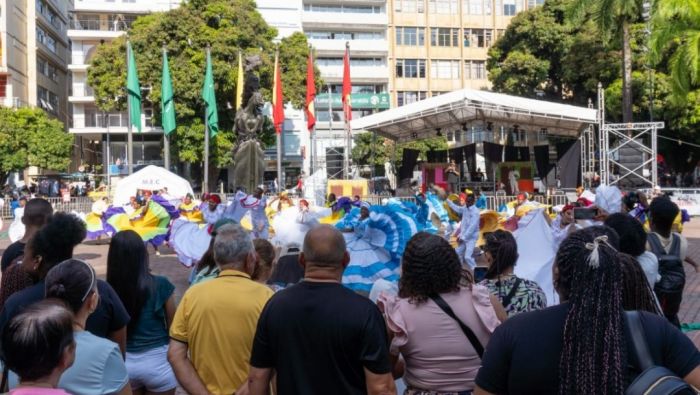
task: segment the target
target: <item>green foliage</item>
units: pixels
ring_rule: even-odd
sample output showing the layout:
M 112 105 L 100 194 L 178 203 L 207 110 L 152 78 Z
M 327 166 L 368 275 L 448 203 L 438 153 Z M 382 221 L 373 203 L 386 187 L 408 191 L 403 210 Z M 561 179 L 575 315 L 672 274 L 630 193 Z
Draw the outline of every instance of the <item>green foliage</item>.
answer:
M 600 33 L 605 39 L 609 39 L 620 33 L 620 30 L 623 23 L 635 23 L 641 18 L 642 0 L 572 0 L 569 9 L 567 10 L 571 20 L 575 23 L 591 18 L 595 21 Z
M 489 51 L 487 69 L 495 90 L 528 97 L 538 97 L 538 92 L 549 100 L 560 100 L 562 96 L 561 70 L 563 57 L 568 53 L 572 39 L 573 29 L 563 22 L 563 8 L 566 0 L 553 0 L 545 3 L 545 5 L 519 14 L 514 18 L 502 37 L 498 39 Z
M 354 145 L 351 152 L 352 159 L 355 164 L 364 165 L 382 165 L 388 160 L 393 159 L 392 154 L 390 151 L 393 147 L 389 140 L 376 136 L 372 132 L 362 133 L 354 137 Z M 372 161 L 372 155 L 374 155 L 374 161 Z
M 586 105 L 589 99 L 595 100 L 598 82 L 603 84 L 606 94 L 606 121 L 611 122 L 623 122 L 622 40 L 607 38 L 618 37 L 620 20 L 633 21 L 639 20 L 638 0 L 629 0 L 627 5 L 622 4 L 623 0 L 600 1 L 596 0 L 547 0 L 544 6 L 521 13 L 515 17 L 501 38 L 497 40 L 489 52 L 487 67 L 495 90 L 532 97 L 535 89 L 542 90 L 545 99 Z M 694 70 L 700 70 L 700 66 L 693 64 L 694 55 L 678 50 L 685 44 L 689 51 L 700 51 L 700 41 L 693 45 L 693 33 L 700 31 L 700 0 L 659 0 L 652 21 L 651 58 L 646 49 L 648 38 L 645 23 L 629 23 L 629 47 L 631 54 L 630 91 L 632 100 L 631 113 L 634 120 L 647 122 L 653 112 L 653 120 L 665 122 L 666 126 L 661 135 L 700 143 L 700 136 L 696 132 L 700 127 L 700 82 L 691 82 Z M 666 160 L 682 169 L 691 164 L 686 146 L 659 140 L 660 152 L 666 153 Z M 613 21 L 602 15 L 600 10 L 609 7 L 615 17 Z M 549 65 L 544 76 L 538 66 L 543 69 L 547 61 Z M 651 72 L 648 66 L 653 61 L 656 65 Z M 585 3 L 587 7 L 575 9 Z
M 650 43 L 653 59 L 657 65 L 663 63 L 667 57 L 672 81 L 672 94 L 671 98 L 677 105 L 684 101 L 693 87 L 700 87 L 700 0 L 665 0 L 656 2 L 656 7 L 653 23 L 652 35 Z
M 230 150 L 236 140 L 232 129 L 235 116 L 235 97 L 239 50 L 245 56 L 259 54 L 263 62 L 258 71 L 263 95 L 270 101 L 271 95 L 276 30 L 265 23 L 252 0 L 194 0 L 183 3 L 180 7 L 167 12 L 150 14 L 137 19 L 129 32 L 129 38 L 136 58 L 141 85 L 144 89 L 144 103 L 151 103 L 155 113 L 153 119 L 160 120 L 162 49 L 166 48 L 168 53 L 178 127 L 172 137 L 180 162 L 201 163 L 203 147 L 203 128 L 204 104 L 201 95 L 205 66 L 205 48 L 210 44 L 219 119 L 219 134 L 212 141 L 211 162 L 220 168 L 232 162 Z M 124 87 L 126 79 L 125 54 L 125 37 L 99 46 L 88 70 L 88 83 L 94 88 L 97 105 L 102 110 L 123 110 L 125 106 Z M 305 101 L 306 63 L 309 49 L 304 34 L 298 33 L 280 41 L 280 60 L 285 99 L 299 109 Z
M 531 97 L 535 96 L 538 89 L 547 78 L 550 67 L 550 62 L 544 59 L 540 59 L 528 52 L 523 52 L 519 50 L 513 50 L 507 54 L 505 58 L 498 66 L 493 68 L 488 78 L 501 90 L 518 96 Z
M 284 92 L 283 92 L 285 101 L 289 101 L 297 109 L 301 108 L 305 105 L 308 50 L 308 43 L 305 35 L 299 31 L 289 36 L 282 39 L 279 46 L 280 54 L 280 62 Z M 320 72 L 318 68 L 314 66 L 314 73 L 317 90 L 324 84 L 320 77 Z
M 355 164 L 364 165 L 383 165 L 387 160 L 395 163 L 397 167 L 400 167 L 403 154 L 403 149 L 412 149 L 420 151 L 419 160 L 427 160 L 427 151 L 436 150 L 444 150 L 448 148 L 446 138 L 436 137 L 425 139 L 406 142 L 396 145 L 393 141 L 377 136 L 373 143 L 373 133 L 362 133 L 354 137 L 354 146 L 351 153 L 352 159 Z M 372 153 L 374 149 L 374 162 L 371 161 Z
M 70 165 L 73 142 L 73 136 L 65 132 L 63 124 L 55 119 L 49 118 L 43 110 L 35 108 L 26 108 L 18 109 L 0 108 L 0 181 L 4 182 L 9 172 L 22 170 L 30 165 L 50 170 L 65 171 Z

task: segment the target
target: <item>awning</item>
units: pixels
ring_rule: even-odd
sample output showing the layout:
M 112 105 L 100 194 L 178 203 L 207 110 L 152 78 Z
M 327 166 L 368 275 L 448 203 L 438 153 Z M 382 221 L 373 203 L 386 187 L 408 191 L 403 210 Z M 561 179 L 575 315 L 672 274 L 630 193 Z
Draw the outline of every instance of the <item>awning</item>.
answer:
M 484 127 L 490 122 L 494 130 L 503 125 L 509 129 L 516 125 L 522 130 L 533 131 L 546 128 L 549 135 L 578 137 L 579 133 L 590 124 L 597 122 L 597 110 L 594 109 L 479 90 L 463 89 L 367 116 L 353 121 L 351 125 L 354 131 L 372 131 L 383 137 L 399 141 L 411 141 L 435 136 L 438 128 L 444 133 L 460 129 L 465 124 L 470 126 L 477 122 Z

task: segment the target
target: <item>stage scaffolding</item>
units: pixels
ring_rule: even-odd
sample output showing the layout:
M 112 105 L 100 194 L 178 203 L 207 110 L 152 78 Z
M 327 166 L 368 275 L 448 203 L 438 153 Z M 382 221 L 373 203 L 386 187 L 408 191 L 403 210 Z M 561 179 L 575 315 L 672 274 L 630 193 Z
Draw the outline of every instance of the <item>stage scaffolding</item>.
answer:
M 628 181 L 634 182 L 635 178 L 652 187 L 658 185 L 657 152 L 658 154 L 657 135 L 659 129 L 663 129 L 665 125 L 661 122 L 631 123 L 605 123 L 605 100 L 604 91 L 600 83 L 598 89 L 598 136 L 597 140 L 592 125 L 582 132 L 580 137 L 581 143 L 581 168 L 584 187 L 591 188 L 592 176 L 596 171 L 600 177 L 600 183 L 608 185 L 621 185 Z M 620 150 L 630 146 L 642 154 L 642 158 L 633 166 L 623 163 L 619 158 Z M 649 175 L 645 177 L 643 172 L 645 168 L 649 170 Z M 618 169 L 618 174 L 614 174 L 613 169 Z M 596 139 L 599 143 L 595 146 Z

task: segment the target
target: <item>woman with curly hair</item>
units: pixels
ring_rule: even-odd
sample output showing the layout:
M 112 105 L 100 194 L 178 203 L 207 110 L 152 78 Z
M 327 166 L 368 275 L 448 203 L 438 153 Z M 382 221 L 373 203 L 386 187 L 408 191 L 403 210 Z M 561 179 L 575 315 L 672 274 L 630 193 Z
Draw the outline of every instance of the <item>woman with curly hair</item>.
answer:
M 583 394 L 619 395 L 624 393 L 631 380 L 641 373 L 625 324 L 625 283 L 628 279 L 617 249 L 618 235 L 610 227 L 594 226 L 573 233 L 563 241 L 556 256 L 553 268 L 554 286 L 560 297 L 562 304 L 545 309 L 521 314 L 507 321 L 493 333 L 477 377 L 475 394 L 481 395 L 510 393 L 578 395 Z M 659 315 L 641 311 L 637 304 L 638 315 L 649 352 L 655 365 L 664 367 L 694 386 L 700 385 L 700 353 L 688 338 Z M 636 283 L 645 283 L 638 275 Z
M 43 299 L 45 295 L 45 279 L 48 272 L 55 266 L 65 260 L 72 258 L 74 248 L 86 237 L 86 228 L 84 223 L 77 217 L 71 214 L 59 212 L 50 217 L 45 225 L 28 243 L 25 249 L 21 268 L 28 273 L 34 284 L 15 293 L 7 299 L 0 315 L 0 332 L 10 320 L 27 306 Z M 97 285 L 100 301 L 95 312 L 88 317 L 86 330 L 97 336 L 107 338 L 119 344 L 122 351 L 126 348 L 126 327 L 129 317 L 120 299 L 110 285 L 106 281 L 98 280 Z
M 493 331 L 507 315 L 496 298 L 483 286 L 473 284 L 471 273 L 463 270 L 458 256 L 448 242 L 441 237 L 420 231 L 408 243 L 403 256 L 398 297 L 380 296 L 380 305 L 384 310 L 389 331 L 392 338 L 390 350 L 394 362 L 399 361 L 399 353 L 405 362 L 405 370 L 395 362 L 394 377 L 403 377 L 408 387 L 405 394 L 420 394 L 469 393 L 474 387 L 474 379 L 481 364 L 481 356 Z
M 540 287 L 536 282 L 518 277 L 513 273 L 518 257 L 517 243 L 512 233 L 501 230 L 484 234 L 485 244 L 482 248 L 486 261 L 489 266 L 484 280 L 479 283 L 488 288 L 491 293 L 498 297 L 501 303 L 510 317 L 523 312 L 531 311 L 545 308 L 547 304 L 546 296 Z

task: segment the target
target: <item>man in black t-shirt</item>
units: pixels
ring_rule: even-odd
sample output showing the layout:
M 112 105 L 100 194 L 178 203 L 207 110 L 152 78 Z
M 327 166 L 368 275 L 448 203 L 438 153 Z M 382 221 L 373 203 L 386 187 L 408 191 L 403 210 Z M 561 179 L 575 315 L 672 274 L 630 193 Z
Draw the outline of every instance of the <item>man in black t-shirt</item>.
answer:
M 388 351 L 388 340 L 384 320 L 380 311 L 371 301 L 354 293 L 340 284 L 343 271 L 350 261 L 342 234 L 332 226 L 322 225 L 307 233 L 299 260 L 305 271 L 305 280 L 277 293 L 268 302 L 260 316 L 253 344 L 249 382 L 250 394 L 267 394 L 273 371 L 276 372 L 277 387 L 279 395 L 292 394 L 322 394 L 335 393 L 342 394 L 395 393 Z

